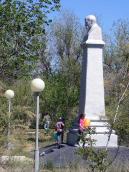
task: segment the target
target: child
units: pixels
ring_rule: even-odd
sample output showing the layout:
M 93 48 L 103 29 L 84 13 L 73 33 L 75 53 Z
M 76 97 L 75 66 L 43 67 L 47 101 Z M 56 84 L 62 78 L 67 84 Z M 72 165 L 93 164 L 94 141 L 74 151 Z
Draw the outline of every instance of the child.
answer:
M 64 126 L 64 122 L 63 124 L 62 118 L 59 118 L 58 122 L 56 124 L 55 129 L 57 133 L 57 140 L 58 148 L 60 148 L 60 144 L 63 142 L 62 137 Z

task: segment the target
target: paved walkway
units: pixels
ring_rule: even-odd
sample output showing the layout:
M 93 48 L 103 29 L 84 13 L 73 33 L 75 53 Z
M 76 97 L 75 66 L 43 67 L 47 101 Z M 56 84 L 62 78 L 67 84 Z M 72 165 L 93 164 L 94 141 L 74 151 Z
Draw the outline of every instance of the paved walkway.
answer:
M 65 144 L 62 144 L 61 148 L 59 150 L 58 147 L 56 145 L 52 145 L 52 146 L 40 149 L 40 156 L 41 154 L 40 159 L 42 163 L 42 161 L 46 164 L 51 162 L 55 167 L 60 167 L 65 166 L 65 167 L 73 164 L 74 163 L 81 161 L 83 160 L 78 156 L 76 152 L 77 148 L 78 147 L 69 146 Z M 45 155 L 42 153 L 45 152 Z
M 51 145 L 47 147 L 43 148 L 40 149 L 40 163 L 46 163 L 44 164 L 51 163 L 56 167 L 66 167 L 70 165 L 70 166 L 76 164 L 80 163 L 78 164 L 86 165 L 87 163 L 87 161 L 80 157 L 76 152 L 78 148 L 76 147 L 70 146 L 66 144 L 63 144 L 61 148 L 59 150 L 56 145 Z M 117 148 L 109 148 L 108 151 L 108 157 L 110 160 L 111 162 L 113 159 L 113 166 L 114 164 L 116 168 L 120 170 L 121 169 L 126 169 L 124 168 L 128 169 L 123 172 L 129 171 L 129 148 L 125 147 L 119 147 L 119 149 Z M 43 153 L 44 151 L 45 153 L 45 154 Z

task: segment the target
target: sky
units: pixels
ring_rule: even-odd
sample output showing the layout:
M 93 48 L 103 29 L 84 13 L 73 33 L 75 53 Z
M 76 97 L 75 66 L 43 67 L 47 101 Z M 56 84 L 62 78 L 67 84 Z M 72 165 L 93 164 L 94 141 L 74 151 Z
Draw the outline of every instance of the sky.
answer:
M 85 16 L 92 14 L 98 16 L 99 19 L 103 29 L 104 29 L 105 32 L 109 33 L 111 28 L 113 24 L 113 22 L 117 21 L 119 19 L 129 19 L 129 0 L 61 0 L 61 3 L 62 9 L 66 10 L 65 9 L 73 11 L 73 12 L 80 20 L 83 24 Z

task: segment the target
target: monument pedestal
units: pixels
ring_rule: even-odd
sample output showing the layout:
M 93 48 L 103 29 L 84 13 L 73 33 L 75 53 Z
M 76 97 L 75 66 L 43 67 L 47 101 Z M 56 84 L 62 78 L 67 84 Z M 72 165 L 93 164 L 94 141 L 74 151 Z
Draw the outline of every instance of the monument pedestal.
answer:
M 114 129 L 112 132 L 110 136 L 110 132 L 110 127 L 108 121 L 109 120 L 91 120 L 91 126 L 89 127 L 94 128 L 95 128 L 95 134 L 92 134 L 90 137 L 95 140 L 95 145 L 93 146 L 98 147 L 107 147 L 105 146 L 112 147 L 117 147 L 118 143 L 118 139 L 117 134 L 116 136 Z M 71 128 L 67 134 L 67 144 L 73 146 L 76 144 L 79 138 L 78 130 L 77 128 L 73 128 L 72 130 Z M 110 137 L 110 138 L 109 140 L 109 135 Z M 107 144 L 108 142 L 108 146 Z
M 101 40 L 86 40 L 86 45 L 83 49 L 83 55 L 82 68 L 80 96 L 79 109 L 79 114 L 84 113 L 82 114 L 86 114 L 86 118 L 90 119 L 91 121 L 91 127 L 94 127 L 96 130 L 96 134 L 94 134 L 90 137 L 96 140 L 96 142 L 95 146 L 100 147 L 104 147 L 107 145 L 107 141 L 109 147 L 117 147 L 118 143 L 117 142 L 117 136 L 113 130 L 112 134 L 111 134 L 109 142 L 108 142 L 110 131 L 110 127 L 107 119 L 105 115 L 105 107 L 104 92 L 103 71 L 103 52 L 104 42 Z M 74 145 L 76 144 L 78 139 L 79 139 L 78 131 L 78 127 L 73 127 L 73 129 L 70 129 L 69 133 L 67 135 L 67 143 L 70 145 Z
M 105 109 L 104 90 L 103 71 L 103 61 L 102 56 L 103 58 L 103 52 L 104 42 L 101 40 L 88 40 L 86 41 L 86 45 L 83 49 L 82 71 L 81 74 L 80 94 L 79 109 L 79 114 L 83 113 L 87 115 L 85 116 L 91 120 L 94 119 L 100 119 L 100 117 L 105 117 Z
M 110 126 L 108 122 L 108 120 L 91 120 L 91 127 L 95 128 L 95 134 L 93 134 L 92 133 L 91 138 L 96 140 L 95 145 L 97 147 L 107 147 L 105 146 L 112 147 L 117 147 L 118 143 L 118 139 L 117 134 L 116 136 L 114 129 L 112 132 L 110 136 L 110 132 Z M 109 140 L 109 135 L 110 137 L 110 138 Z M 107 144 L 108 142 L 108 146 Z
M 104 91 L 103 70 L 103 53 L 104 41 L 100 40 L 99 40 L 90 39 L 86 40 L 86 45 L 83 49 L 82 73 L 81 83 L 80 100 L 79 110 L 79 114 L 83 113 L 86 114 L 86 118 L 90 119 L 91 121 L 91 127 L 94 127 L 96 131 L 96 134 L 94 134 L 90 137 L 96 140 L 96 142 L 95 146 L 100 147 L 106 146 L 108 142 L 108 146 L 111 147 L 115 147 L 118 145 L 117 140 L 117 136 L 113 130 L 112 134 L 111 134 L 109 142 L 108 141 L 109 138 L 110 132 L 110 125 L 105 115 L 105 106 Z

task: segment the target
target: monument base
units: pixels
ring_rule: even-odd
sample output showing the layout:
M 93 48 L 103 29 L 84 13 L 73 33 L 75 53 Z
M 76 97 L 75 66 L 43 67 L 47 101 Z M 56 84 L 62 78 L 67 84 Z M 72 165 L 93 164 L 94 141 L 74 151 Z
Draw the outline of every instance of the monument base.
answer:
M 113 147 L 117 147 L 118 145 L 118 136 L 116 135 L 114 130 L 113 129 L 110 135 L 110 126 L 108 122 L 108 120 L 91 120 L 91 127 L 94 128 L 95 128 L 95 134 L 91 135 L 91 138 L 96 140 L 95 145 L 96 147 L 100 147 L 98 146 L 103 147 L 103 146 L 106 147 L 104 146 Z
M 112 147 L 117 147 L 118 146 L 117 143 L 117 135 L 113 134 L 110 135 L 110 138 L 109 143 L 108 141 L 109 135 L 110 134 L 93 134 L 91 137 L 91 138 L 96 140 L 95 145 L 93 146 L 98 147 L 107 147 L 105 146 Z M 108 146 L 107 143 L 107 141 L 108 142 Z
M 95 145 L 93 146 L 98 147 L 107 147 L 105 146 L 112 147 L 117 147 L 118 145 L 118 136 L 116 135 L 114 129 L 111 134 L 111 136 L 110 133 L 110 127 L 108 121 L 109 120 L 91 120 L 91 128 L 95 128 L 95 134 L 92 134 L 90 138 L 95 140 Z M 78 129 L 73 129 L 69 130 L 69 131 L 67 135 L 67 144 L 73 146 L 78 143 L 79 138 Z M 109 134 L 110 136 L 110 139 L 109 138 Z

